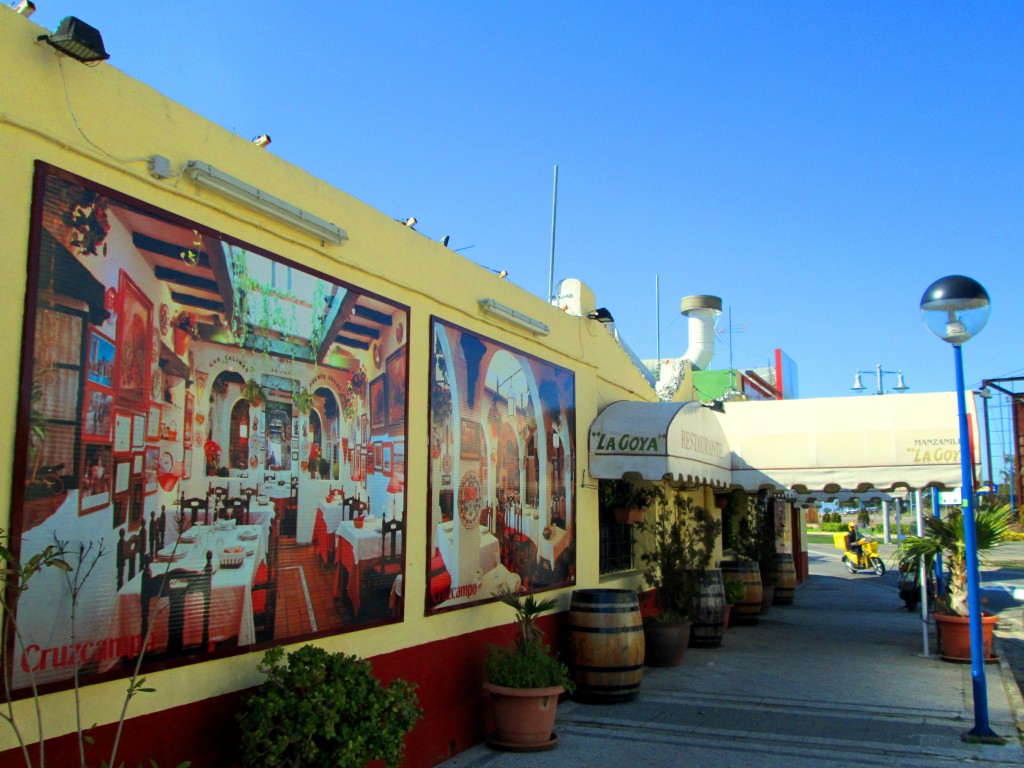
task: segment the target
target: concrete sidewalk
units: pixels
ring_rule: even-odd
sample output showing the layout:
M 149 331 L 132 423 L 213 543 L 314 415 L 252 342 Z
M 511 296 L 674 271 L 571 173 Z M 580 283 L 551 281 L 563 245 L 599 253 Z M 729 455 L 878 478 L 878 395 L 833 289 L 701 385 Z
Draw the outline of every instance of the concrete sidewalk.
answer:
M 793 606 L 776 606 L 755 626 L 729 628 L 719 649 L 688 649 L 683 665 L 669 669 L 646 668 L 640 696 L 632 703 L 590 706 L 570 700 L 560 703 L 556 730 L 560 743 L 553 751 L 528 755 L 496 752 L 481 744 L 442 764 L 453 768 L 523 766 L 676 766 L 684 761 L 688 765 L 805 768 L 840 763 L 844 766 L 943 766 L 968 761 L 988 766 L 1021 766 L 1024 760 L 1012 710 L 1020 696 L 1011 672 L 997 663 L 986 664 L 991 727 L 1008 741 L 1006 746 L 968 744 L 960 736 L 974 725 L 970 664 L 945 663 L 934 656 L 924 658 L 920 618 L 904 610 L 890 581 L 869 576 L 848 578 L 838 575 L 815 575 L 797 590 Z

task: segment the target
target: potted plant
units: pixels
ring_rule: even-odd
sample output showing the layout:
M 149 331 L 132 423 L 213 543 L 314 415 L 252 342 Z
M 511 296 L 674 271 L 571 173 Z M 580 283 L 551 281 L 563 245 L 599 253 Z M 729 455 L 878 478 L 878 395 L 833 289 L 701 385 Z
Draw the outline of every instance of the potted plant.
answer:
M 293 403 L 296 409 L 300 414 L 307 415 L 311 412 L 314 401 L 314 396 L 304 385 L 299 391 L 293 394 Z
M 652 666 L 673 666 L 681 663 L 690 636 L 690 621 L 696 609 L 703 575 L 713 557 L 715 543 L 720 533 L 721 524 L 682 491 L 674 488 L 667 494 L 659 490 L 657 510 L 653 520 L 642 519 L 638 527 L 646 535 L 641 547 L 642 575 L 646 583 L 654 589 L 655 613 L 644 618 L 646 653 L 645 663 Z
M 260 384 L 253 378 L 249 378 L 243 386 L 241 394 L 242 398 L 248 401 L 252 407 L 259 407 L 266 398 L 265 392 Z
M 777 576 L 778 563 L 777 558 L 777 541 L 782 529 L 776 524 L 771 495 L 766 491 L 761 491 L 754 502 L 748 505 L 747 515 L 739 521 L 736 549 L 741 558 L 757 563 L 760 575 L 761 593 L 761 614 L 767 613 L 774 599 L 774 587 Z
M 744 584 L 740 581 L 729 579 L 724 580 L 726 604 L 725 628 L 728 628 L 731 613 L 733 605 L 743 600 L 746 589 Z
M 945 593 L 936 597 L 934 612 L 939 635 L 940 655 L 949 660 L 970 661 L 971 651 L 969 632 L 966 545 L 963 514 L 959 509 L 945 517 L 924 517 L 924 532 L 922 536 L 907 536 L 902 543 L 899 554 L 900 566 L 918 569 L 923 559 L 928 574 L 934 572 L 936 556 L 941 555 L 942 568 L 946 572 Z M 999 506 L 980 506 L 975 515 L 975 530 L 976 548 L 980 558 L 984 559 L 984 553 L 996 547 L 1010 529 L 1012 515 L 1009 505 Z M 992 633 L 998 617 L 990 614 L 982 614 L 984 658 L 991 657 Z
M 180 357 L 186 357 L 191 341 L 198 338 L 199 334 L 196 317 L 191 313 L 183 310 L 177 312 L 172 320 L 173 338 L 175 353 Z
M 211 439 L 207 439 L 204 445 L 204 449 L 206 460 L 206 471 L 207 475 L 215 475 L 219 466 L 220 458 L 222 450 L 220 445 Z
M 489 647 L 486 661 L 484 690 L 488 692 L 495 730 L 488 740 L 492 747 L 517 751 L 538 751 L 552 748 L 558 743 L 553 731 L 559 695 L 566 691 L 573 692 L 574 685 L 568 669 L 552 655 L 535 623 L 540 614 L 556 607 L 555 599 L 538 600 L 532 595 L 516 595 L 504 586 L 495 591 L 494 596 L 514 610 L 518 634 L 513 648 Z
M 413 684 L 399 679 L 386 688 L 374 677 L 366 660 L 340 653 L 330 653 L 319 647 L 306 645 L 288 655 L 279 647 L 267 650 L 258 668 L 267 676 L 266 681 L 245 697 L 243 710 L 238 719 L 242 730 L 241 753 L 243 766 L 343 767 L 361 768 L 378 759 L 390 768 L 396 768 L 402 763 L 405 736 L 422 715 Z
M 639 522 L 643 517 L 649 505 L 656 497 L 655 489 L 634 484 L 626 480 L 618 479 L 614 480 L 599 480 L 599 501 L 602 508 L 611 510 L 619 524 L 634 524 Z

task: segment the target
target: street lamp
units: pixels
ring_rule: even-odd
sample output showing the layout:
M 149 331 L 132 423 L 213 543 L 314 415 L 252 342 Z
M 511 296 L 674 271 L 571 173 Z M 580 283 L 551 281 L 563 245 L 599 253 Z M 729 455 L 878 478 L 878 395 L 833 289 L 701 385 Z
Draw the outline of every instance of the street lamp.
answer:
M 987 322 L 990 306 L 989 296 L 981 284 L 969 277 L 954 274 L 933 282 L 925 291 L 920 301 L 920 308 L 926 327 L 939 338 L 953 345 L 954 353 L 958 409 L 962 483 L 962 503 L 967 572 L 968 601 L 975 725 L 964 735 L 965 739 L 990 743 L 1006 743 L 989 726 L 987 687 L 984 666 L 976 531 L 975 526 L 973 479 L 966 409 L 961 346 L 982 330 Z
M 905 391 L 910 388 L 904 384 L 902 371 L 890 371 L 882 370 L 881 365 L 877 364 L 875 371 L 877 386 L 876 394 L 880 395 L 884 394 L 883 379 L 883 375 L 897 375 L 897 383 L 893 390 L 899 392 Z M 855 381 L 852 390 L 859 391 L 866 389 L 861 379 L 861 375 L 871 372 L 859 370 L 855 372 Z

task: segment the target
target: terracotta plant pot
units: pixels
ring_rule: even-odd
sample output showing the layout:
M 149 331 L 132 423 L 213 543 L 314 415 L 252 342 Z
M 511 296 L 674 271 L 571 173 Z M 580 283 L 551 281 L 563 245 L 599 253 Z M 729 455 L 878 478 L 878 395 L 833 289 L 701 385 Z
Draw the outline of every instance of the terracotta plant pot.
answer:
M 940 656 L 946 660 L 971 663 L 971 647 L 968 617 L 952 616 L 934 613 L 939 639 Z M 992 652 L 992 643 L 993 631 L 998 621 L 998 616 L 982 613 L 983 655 L 984 660 L 992 660 L 996 658 Z
M 176 355 L 183 358 L 187 355 L 192 339 L 188 332 L 178 328 L 173 328 L 173 342 Z
M 509 688 L 484 682 L 484 690 L 489 694 L 492 716 L 495 730 L 488 738 L 489 745 L 495 748 L 521 752 L 546 750 L 554 747 L 558 740 L 554 732 L 554 724 L 557 710 L 558 696 L 566 690 L 560 686 L 532 689 Z
M 612 510 L 617 523 L 621 525 L 630 524 L 635 524 L 641 521 L 648 507 L 632 508 L 621 508 L 617 507 Z
M 668 622 L 646 619 L 644 623 L 645 657 L 645 665 L 650 666 L 677 666 L 682 663 L 689 641 L 691 622 Z

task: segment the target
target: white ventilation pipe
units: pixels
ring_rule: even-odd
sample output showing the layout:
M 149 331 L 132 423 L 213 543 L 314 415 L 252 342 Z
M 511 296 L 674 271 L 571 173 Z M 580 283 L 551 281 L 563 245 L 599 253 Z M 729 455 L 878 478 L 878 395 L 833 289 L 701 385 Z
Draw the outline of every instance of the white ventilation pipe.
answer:
M 705 370 L 712 360 L 714 352 L 714 326 L 722 308 L 721 298 L 708 295 L 692 295 L 681 299 L 681 313 L 688 317 L 688 347 L 682 357 L 690 361 L 694 369 Z

